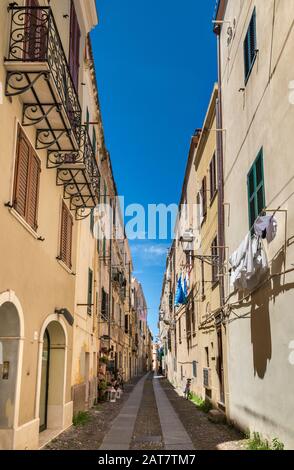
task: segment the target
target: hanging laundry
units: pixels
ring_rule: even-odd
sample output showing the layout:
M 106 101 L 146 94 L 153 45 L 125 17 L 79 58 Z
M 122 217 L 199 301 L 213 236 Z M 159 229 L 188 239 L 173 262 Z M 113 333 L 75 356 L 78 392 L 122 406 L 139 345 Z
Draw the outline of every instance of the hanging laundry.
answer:
M 276 219 L 272 216 L 259 216 L 256 220 L 254 226 L 254 231 L 257 236 L 262 238 L 262 240 L 266 238 L 268 243 L 272 242 L 276 236 L 277 232 L 277 223 Z
M 187 304 L 187 282 L 185 277 L 181 274 L 178 280 L 176 292 L 175 297 L 175 306 Z
M 231 256 L 229 260 L 232 267 L 231 274 L 231 286 L 236 290 L 242 290 L 246 289 L 251 290 L 257 285 L 263 276 L 268 270 L 268 262 L 261 238 L 254 235 L 253 238 L 250 232 L 249 232 L 236 251 Z
M 182 285 L 181 276 L 180 276 L 177 283 L 177 287 L 175 295 L 175 306 L 177 306 L 183 303 L 183 294 Z

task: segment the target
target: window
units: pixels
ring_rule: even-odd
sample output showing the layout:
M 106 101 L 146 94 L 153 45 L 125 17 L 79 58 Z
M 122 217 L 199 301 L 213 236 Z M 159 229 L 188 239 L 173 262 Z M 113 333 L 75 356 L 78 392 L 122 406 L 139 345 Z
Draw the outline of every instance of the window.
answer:
M 104 183 L 104 204 L 108 203 L 107 202 L 107 186 L 105 181 Z
M 87 304 L 88 304 L 87 308 L 87 312 L 90 316 L 92 311 L 93 295 L 93 272 L 89 267 L 88 274 L 88 295 Z
M 210 367 L 209 354 L 209 348 L 207 347 L 205 347 L 205 351 L 206 365 L 208 369 Z
M 38 9 L 30 11 L 28 15 L 25 15 L 25 30 L 28 36 L 24 44 L 25 48 L 24 53 L 25 60 L 32 61 L 44 61 L 46 53 L 47 47 L 47 43 L 48 31 L 46 27 L 46 23 L 42 17 L 42 9 Z M 38 0 L 26 0 L 26 6 L 33 9 L 40 6 Z
M 257 48 L 256 31 L 256 9 L 254 9 L 245 38 L 244 43 L 244 65 L 245 83 L 247 82 L 249 77 L 255 61 Z
M 248 197 L 249 219 L 249 224 L 251 230 L 257 217 L 261 214 L 266 205 L 265 200 L 264 174 L 263 161 L 263 149 L 261 149 L 254 163 L 251 168 L 247 178 Z
M 90 230 L 93 235 L 94 231 L 94 226 L 95 220 L 94 221 L 95 216 L 94 218 L 95 214 L 95 209 L 93 208 L 91 209 L 90 218 Z
M 203 218 L 202 211 L 201 192 L 200 190 L 197 195 L 197 202 L 196 200 L 197 208 L 197 229 L 199 230 L 201 227 L 202 222 Z
M 179 319 L 179 342 L 181 345 L 182 341 L 182 337 L 181 326 L 181 316 Z
M 205 297 L 205 269 L 204 262 L 205 261 L 201 260 L 201 287 L 202 299 L 206 298 Z
M 217 185 L 216 166 L 216 157 L 215 152 L 210 163 L 210 201 L 212 202 L 217 191 Z
M 125 316 L 125 333 L 127 334 L 129 331 L 129 318 L 127 314 Z
M 79 69 L 80 65 L 79 61 L 80 53 L 80 44 L 81 34 L 79 25 L 75 9 L 73 0 L 71 2 L 70 25 L 70 35 L 69 58 L 69 66 L 72 78 L 76 91 L 78 91 L 79 75 Z
M 86 126 L 88 133 L 89 131 L 89 126 L 90 120 L 90 116 L 88 107 L 87 106 L 86 113 Z
M 192 362 L 193 373 L 193 377 L 197 377 L 197 362 L 195 361 Z
M 218 282 L 218 246 L 217 248 L 218 242 L 217 238 L 216 236 L 211 245 L 212 266 L 212 283 L 214 284 Z
M 109 316 L 109 311 L 108 304 L 109 304 L 108 300 L 109 296 L 104 289 L 105 288 L 102 288 L 101 295 L 101 315 L 103 319 L 107 321 Z
M 72 239 L 73 223 L 73 219 L 71 214 L 68 208 L 64 202 L 62 202 L 61 226 L 60 235 L 60 254 L 59 258 L 67 267 L 71 269 L 72 265 L 71 259 L 72 255 Z
M 33 148 L 21 128 L 19 126 L 18 133 L 17 152 L 15 174 L 14 188 L 13 207 L 34 230 L 37 231 L 37 215 L 39 194 L 39 190 L 41 166 L 40 161 Z
M 93 149 L 96 156 L 96 154 L 97 140 L 95 128 L 93 128 L 93 136 L 92 141 Z
M 202 207 L 202 218 L 204 218 L 206 216 L 207 212 L 207 183 L 206 176 L 205 176 L 202 181 L 201 191 Z
M 112 312 L 111 310 L 112 321 L 116 320 L 115 319 L 115 301 L 113 296 L 112 298 Z
M 103 240 L 103 258 L 105 262 L 106 256 L 106 239 L 104 235 Z

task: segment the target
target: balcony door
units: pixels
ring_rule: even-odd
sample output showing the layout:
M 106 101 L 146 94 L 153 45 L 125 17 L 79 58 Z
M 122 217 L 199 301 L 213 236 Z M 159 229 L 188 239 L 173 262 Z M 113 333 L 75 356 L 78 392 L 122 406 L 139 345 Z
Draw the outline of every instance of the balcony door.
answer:
M 47 41 L 48 33 L 48 17 L 44 13 L 42 9 L 37 9 L 37 7 L 40 7 L 38 0 L 26 0 L 26 6 L 28 7 L 26 11 L 25 22 L 25 46 L 24 50 L 25 56 L 25 60 L 30 61 L 44 61 L 46 58 Z
M 71 74 L 72 79 L 75 87 L 76 92 L 78 93 L 79 76 L 80 58 L 80 45 L 81 33 L 76 12 L 73 0 L 71 0 L 71 5 L 70 28 L 70 34 L 69 57 L 69 66 Z

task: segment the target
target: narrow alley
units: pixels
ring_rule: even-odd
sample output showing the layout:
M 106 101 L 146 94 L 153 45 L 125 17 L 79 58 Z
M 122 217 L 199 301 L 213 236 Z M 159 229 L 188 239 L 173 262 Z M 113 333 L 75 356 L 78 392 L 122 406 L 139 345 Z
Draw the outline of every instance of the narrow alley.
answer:
M 43 450 L 128 450 L 166 450 L 170 451 L 178 449 L 185 450 L 245 450 L 246 439 L 234 429 L 224 424 L 216 424 L 210 421 L 207 414 L 199 410 L 192 401 L 186 399 L 172 387 L 165 378 L 148 373 L 139 379 L 125 386 L 125 391 L 120 401 L 114 403 L 106 402 L 92 409 L 89 413 L 89 421 L 83 425 L 73 426 L 47 445 Z

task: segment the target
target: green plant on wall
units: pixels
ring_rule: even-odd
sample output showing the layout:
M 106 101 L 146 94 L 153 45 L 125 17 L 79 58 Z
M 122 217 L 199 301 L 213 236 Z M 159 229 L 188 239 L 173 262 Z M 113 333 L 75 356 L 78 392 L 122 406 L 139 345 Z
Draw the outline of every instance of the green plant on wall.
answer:
M 210 402 L 198 396 L 192 392 L 191 393 L 191 401 L 196 405 L 198 409 L 206 413 L 207 413 L 211 410 L 212 406 Z

